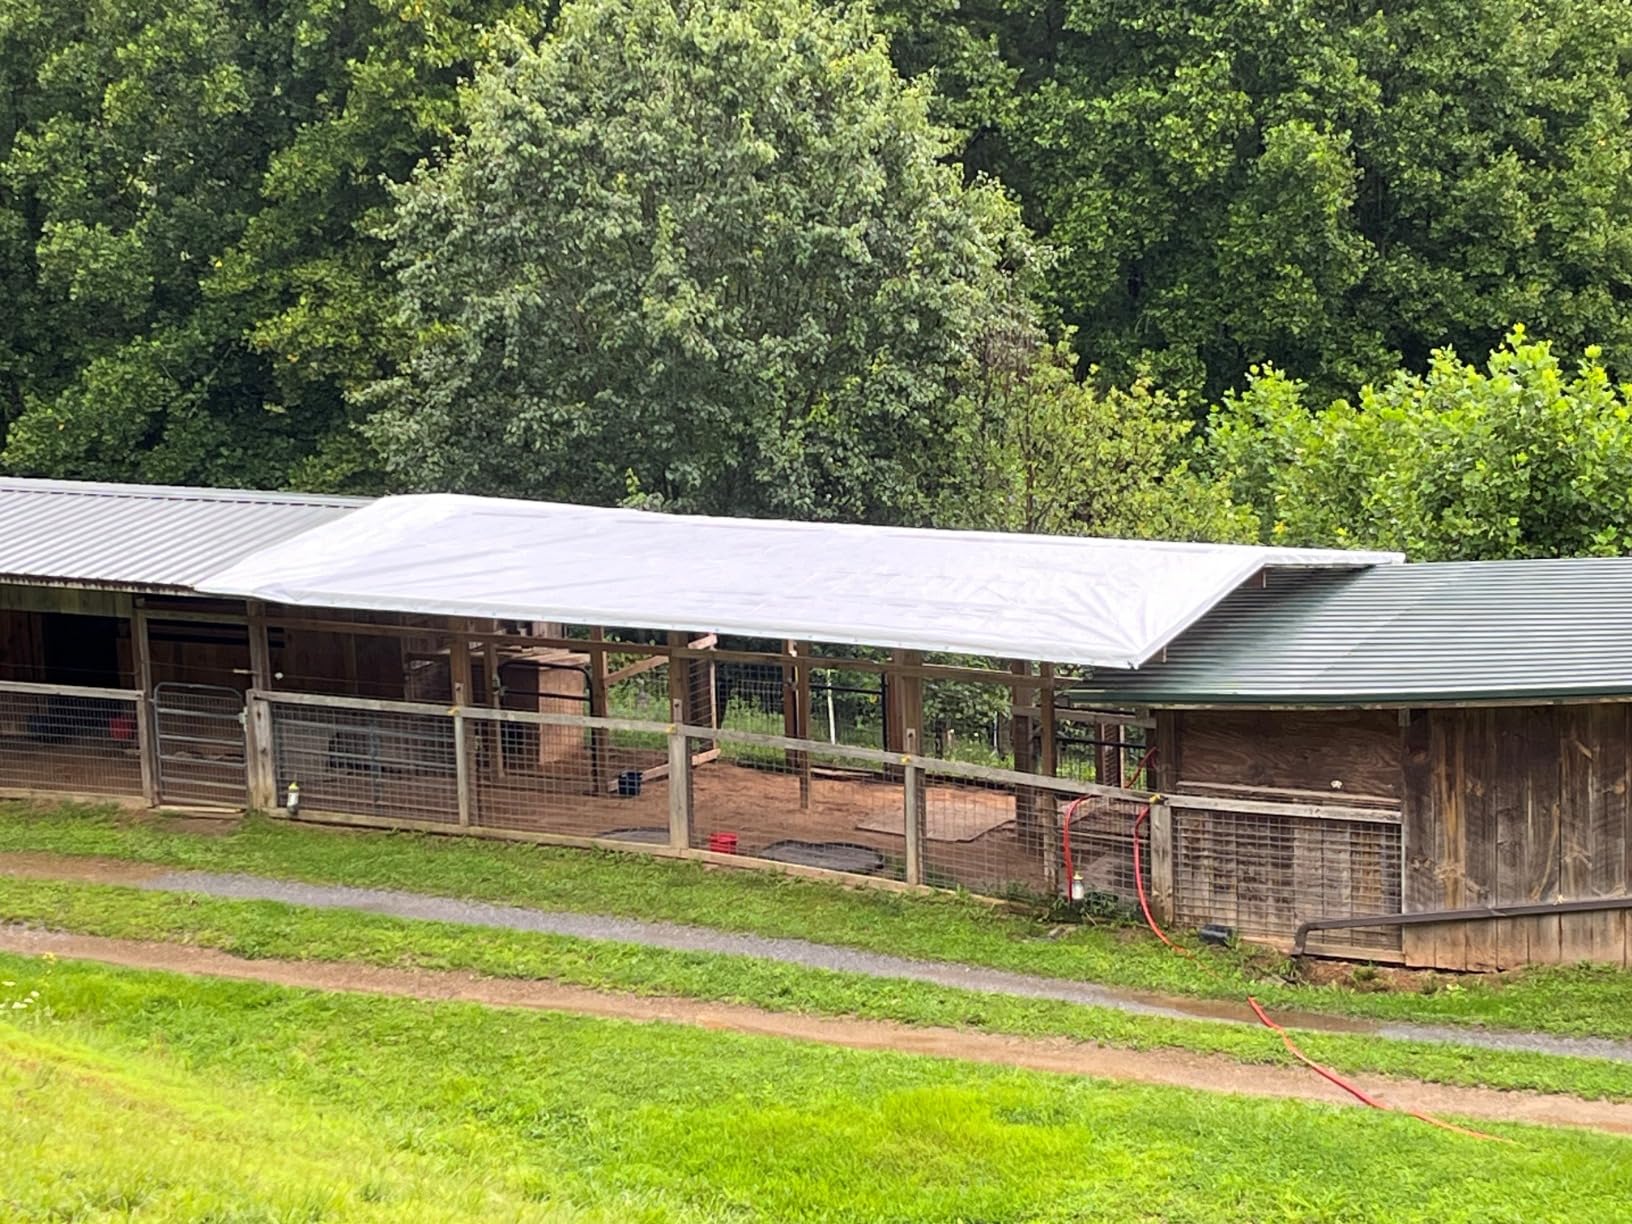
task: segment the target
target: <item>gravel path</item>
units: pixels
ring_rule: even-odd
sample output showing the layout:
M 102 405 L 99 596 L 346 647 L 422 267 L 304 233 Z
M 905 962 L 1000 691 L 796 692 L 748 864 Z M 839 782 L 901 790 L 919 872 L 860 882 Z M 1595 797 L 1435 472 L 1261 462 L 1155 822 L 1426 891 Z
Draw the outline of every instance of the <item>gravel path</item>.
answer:
M 948 962 L 926 961 L 789 938 L 774 938 L 688 925 L 566 912 L 555 912 L 386 889 L 304 883 L 245 874 L 166 870 L 136 863 L 32 854 L 0 854 L 0 874 L 52 879 L 91 879 L 159 892 L 191 892 L 225 899 L 273 901 L 324 909 L 352 910 L 389 916 L 633 944 L 684 951 L 755 957 L 820 969 L 929 983 L 981 992 L 1105 1007 L 1128 1013 L 1186 1020 L 1202 1019 L 1257 1024 L 1244 1002 L 1171 996 Z M 1632 1041 L 1457 1027 L 1383 1022 L 1277 1009 L 1274 1016 L 1286 1025 L 1309 1030 L 1359 1033 L 1388 1039 L 1445 1042 L 1500 1051 L 1563 1054 L 1632 1062 Z

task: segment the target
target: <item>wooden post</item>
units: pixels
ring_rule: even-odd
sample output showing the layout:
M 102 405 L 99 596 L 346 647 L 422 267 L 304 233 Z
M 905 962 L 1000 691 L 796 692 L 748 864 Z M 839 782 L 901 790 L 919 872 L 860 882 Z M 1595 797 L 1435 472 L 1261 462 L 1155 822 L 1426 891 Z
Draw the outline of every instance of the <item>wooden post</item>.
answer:
M 252 690 L 247 698 L 246 717 L 246 758 L 248 773 L 248 801 L 252 809 L 268 813 L 278 807 L 277 781 L 270 702 L 257 690 Z
M 131 614 L 131 646 L 135 684 L 140 693 L 136 715 L 138 750 L 143 798 L 149 807 L 157 806 L 160 801 L 156 717 L 153 705 L 153 680 L 147 614 L 139 598 Z
M 502 708 L 497 640 L 487 639 L 480 644 L 482 655 L 484 682 L 488 706 L 495 711 Z M 490 755 L 490 768 L 496 776 L 505 777 L 506 767 L 504 757 L 503 724 L 498 721 L 490 721 L 482 732 L 487 742 Z M 495 619 L 490 626 L 492 633 L 497 634 L 502 626 Z
M 474 805 L 473 786 L 468 729 L 462 710 L 473 701 L 474 693 L 469 637 L 472 626 L 462 621 L 455 621 L 450 645 L 450 685 L 452 694 L 458 824 L 462 827 L 470 827 Z
M 1039 666 L 1040 684 L 1038 688 L 1040 751 L 1037 771 L 1047 776 L 1057 776 L 1057 733 L 1053 683 L 1054 669 L 1052 664 L 1042 662 Z
M 271 689 L 273 682 L 269 639 L 263 602 L 250 600 L 246 605 L 251 684 L 245 707 L 245 738 L 248 803 L 252 809 L 265 812 L 273 810 L 278 803 L 270 703 L 256 695 Z
M 1046 890 L 1052 893 L 1058 890 L 1060 869 L 1059 827 L 1056 791 L 1039 788 L 1031 793 L 1032 817 L 1041 838 L 1042 872 Z M 1058 742 L 1052 664 L 1043 663 L 1038 666 L 1041 683 L 1036 690 L 1039 709 L 1039 735 L 1038 772 L 1051 778 L 1058 775 Z
M 1149 821 L 1150 871 L 1150 899 L 1154 916 L 1162 925 L 1171 925 L 1175 920 L 1175 875 L 1174 830 L 1171 807 L 1163 801 L 1151 804 Z
M 455 763 L 458 821 L 459 827 L 468 828 L 471 824 L 474 804 L 471 784 L 472 772 L 470 768 L 468 728 L 464 714 L 456 711 L 453 716 L 453 729 L 455 744 Z
M 451 705 L 462 707 L 471 704 L 473 697 L 473 679 L 469 646 L 470 626 L 461 621 L 456 621 L 450 641 L 450 673 Z
M 688 635 L 677 631 L 670 631 L 667 638 L 669 649 L 667 671 L 668 692 L 672 722 L 687 723 L 690 706 L 690 662 L 681 652 L 687 647 Z
M 788 738 L 809 739 L 810 668 L 802 656 L 809 654 L 808 644 L 784 641 L 784 651 L 794 661 L 783 666 L 783 699 L 784 733 Z M 808 752 L 792 750 L 784 755 L 789 768 L 797 774 L 799 782 L 799 808 L 808 811 L 811 797 L 811 757 Z
M 1052 692 L 1046 694 L 1031 681 L 1031 665 L 1028 661 L 1016 660 L 1011 663 L 1010 670 L 1016 676 L 1026 678 L 1026 682 L 1013 684 L 1011 738 L 1015 772 L 1037 773 L 1036 723 L 1029 712 L 1033 708 L 1041 709 L 1043 703 L 1052 701 Z M 1039 809 L 1042 805 L 1040 791 L 1031 787 L 1017 787 L 1015 792 L 1017 841 L 1026 851 L 1040 851 L 1049 841 Z
M 904 876 L 908 884 L 922 884 L 924 879 L 925 818 L 926 814 L 922 770 L 908 759 L 903 774 L 903 805 L 905 844 L 905 859 Z M 904 735 L 907 757 L 915 753 L 917 746 L 917 733 L 909 728 Z
M 689 739 L 676 729 L 668 737 L 669 785 L 669 843 L 672 849 L 686 850 L 691 844 L 693 794 L 692 785 L 692 770 Z
M 590 629 L 589 713 L 592 717 L 603 718 L 608 717 L 608 667 L 604 628 L 596 626 Z M 597 727 L 590 730 L 591 768 L 592 793 L 602 794 L 608 781 L 608 735 L 606 729 Z
M 694 772 L 691 766 L 692 740 L 677 733 L 670 736 L 670 842 L 680 849 L 689 845 L 691 818 L 694 802 Z M 690 661 L 679 653 L 686 648 L 689 639 L 687 634 L 672 630 L 668 635 L 669 652 L 668 685 L 671 722 L 678 725 L 686 723 L 690 705 Z M 674 773 L 676 740 L 679 748 L 680 772 Z M 675 843 L 677 837 L 684 839 Z

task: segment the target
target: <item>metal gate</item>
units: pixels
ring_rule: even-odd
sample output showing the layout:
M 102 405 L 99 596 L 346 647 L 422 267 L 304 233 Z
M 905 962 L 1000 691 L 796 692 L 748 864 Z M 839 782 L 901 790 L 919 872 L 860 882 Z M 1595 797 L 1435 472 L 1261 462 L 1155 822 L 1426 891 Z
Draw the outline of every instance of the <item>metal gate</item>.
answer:
M 225 687 L 169 682 L 154 686 L 154 711 L 158 769 L 158 787 L 160 803 L 219 806 L 239 809 L 247 804 L 247 788 L 244 695 Z

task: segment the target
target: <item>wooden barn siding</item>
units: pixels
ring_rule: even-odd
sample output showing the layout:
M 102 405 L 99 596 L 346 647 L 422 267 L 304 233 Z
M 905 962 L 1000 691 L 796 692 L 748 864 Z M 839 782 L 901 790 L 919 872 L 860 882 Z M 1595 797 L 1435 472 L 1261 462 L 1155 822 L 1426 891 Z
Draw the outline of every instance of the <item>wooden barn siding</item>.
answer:
M 1354 825 L 1186 808 L 1179 816 L 1175 888 L 1182 922 L 1220 921 L 1253 938 L 1290 939 L 1300 921 L 1332 914 L 1396 912 L 1399 902 L 1398 856 L 1383 843 L 1397 844 L 1397 828 L 1388 824 Z M 1399 713 L 1373 710 L 1157 710 L 1155 717 L 1157 787 L 1181 793 L 1378 809 L 1379 813 L 1398 812 L 1402 785 Z M 1398 927 L 1338 934 L 1323 941 L 1360 956 L 1395 960 L 1399 954 Z
M 1632 705 L 1606 703 L 1597 705 L 1413 710 L 1404 732 L 1404 907 L 1407 912 L 1474 906 L 1579 900 L 1627 895 L 1632 879 L 1632 801 L 1629 797 L 1629 748 L 1632 744 Z M 1453 969 L 1494 969 L 1529 963 L 1565 963 L 1583 960 L 1628 964 L 1632 936 L 1625 911 L 1429 925 L 1405 930 L 1404 949 L 1407 963 Z
M 1158 722 L 1172 720 L 1171 732 L 1164 738 L 1177 746 L 1176 788 L 1226 787 L 1259 790 L 1267 799 L 1286 789 L 1311 792 L 1299 801 L 1315 801 L 1326 795 L 1334 803 L 1351 804 L 1368 800 L 1397 801 L 1401 793 L 1399 720 L 1396 712 L 1385 710 L 1159 711 Z

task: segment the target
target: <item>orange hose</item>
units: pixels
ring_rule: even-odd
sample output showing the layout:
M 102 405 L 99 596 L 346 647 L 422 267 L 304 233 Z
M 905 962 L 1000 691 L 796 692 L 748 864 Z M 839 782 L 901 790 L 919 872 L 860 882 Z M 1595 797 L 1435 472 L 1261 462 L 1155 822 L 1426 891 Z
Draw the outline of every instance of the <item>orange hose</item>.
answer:
M 1263 1025 L 1278 1035 L 1287 1051 L 1300 1062 L 1368 1107 L 1379 1110 L 1399 1112 L 1448 1131 L 1471 1137 L 1498 1142 L 1514 1142 L 1509 1139 L 1466 1128 L 1415 1110 L 1398 1110 L 1373 1097 L 1334 1071 L 1310 1058 L 1300 1049 L 1287 1031 L 1271 1019 L 1255 997 L 1248 994 L 1246 999 L 1254 1014 Z M 1139 835 L 1140 826 L 1148 820 L 1150 810 L 1148 804 L 1139 813 L 1133 823 L 1131 836 L 1134 880 L 1141 911 L 1148 927 L 1162 943 L 1175 952 L 1188 958 L 1216 980 L 1225 982 L 1224 978 L 1188 949 L 1174 942 L 1162 929 L 1151 913 L 1143 877 Z

